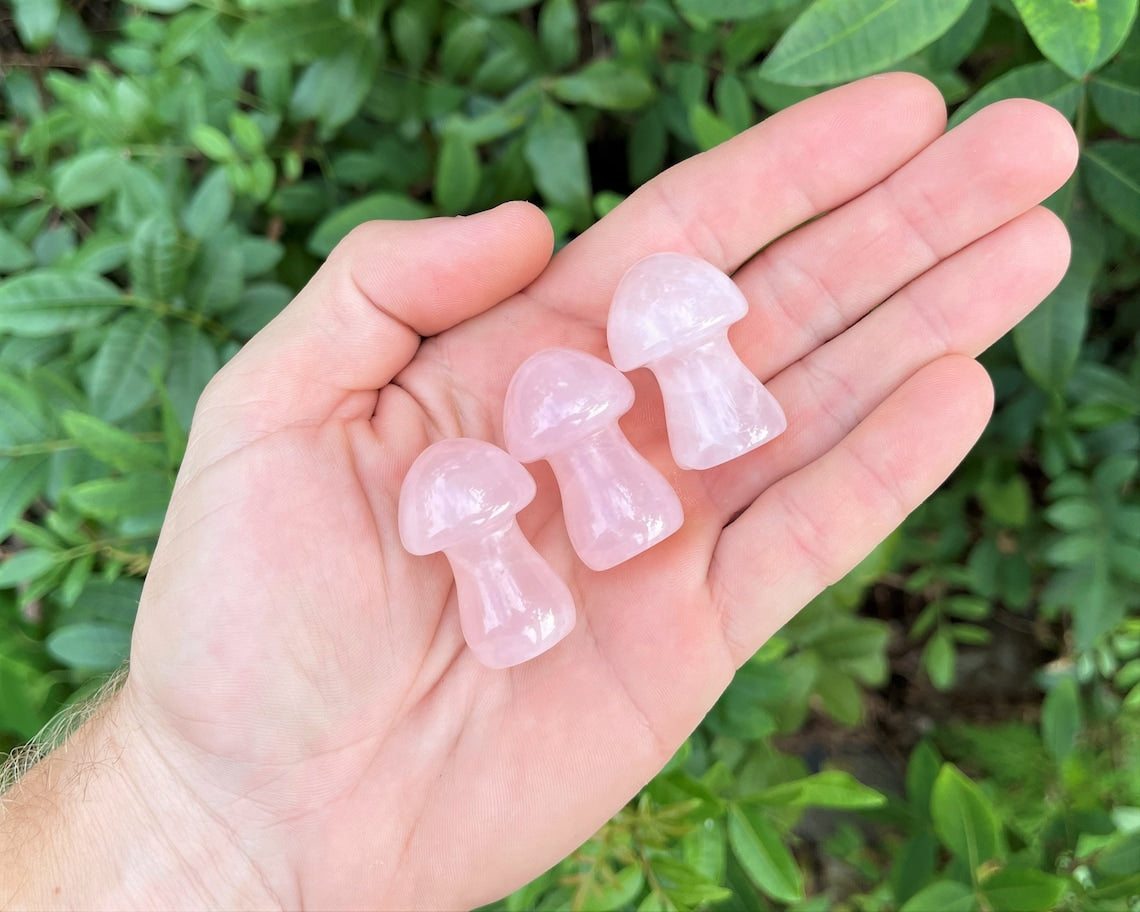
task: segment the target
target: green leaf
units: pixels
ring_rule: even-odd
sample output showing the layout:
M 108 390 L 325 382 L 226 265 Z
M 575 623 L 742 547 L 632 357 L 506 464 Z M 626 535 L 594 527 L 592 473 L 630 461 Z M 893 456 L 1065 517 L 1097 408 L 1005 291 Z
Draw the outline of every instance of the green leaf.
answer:
M 576 0 L 545 0 L 538 18 L 538 35 L 543 54 L 551 69 L 558 70 L 573 65 L 578 58 L 580 51 L 578 10 Z
M 823 807 L 849 809 L 862 809 L 883 806 L 887 799 L 879 792 L 863 784 L 844 771 L 829 770 L 800 779 L 780 784 L 743 799 L 750 803 L 778 806 L 787 805 L 794 807 Z
M 782 4 L 773 4 L 772 0 L 677 0 L 678 8 L 689 15 L 708 22 L 714 22 L 749 18 L 770 12 L 774 5 L 778 7 Z
M 326 133 L 330 133 L 351 120 L 360 108 L 372 86 L 379 63 L 377 47 L 373 41 L 361 36 L 352 38 L 337 54 L 321 58 L 307 67 L 295 85 L 290 104 L 290 114 L 295 121 L 315 120 Z
M 490 32 L 490 21 L 481 17 L 472 17 L 450 27 L 445 34 L 438 54 L 439 64 L 444 74 L 453 79 L 459 79 L 469 77 L 483 59 L 486 53 Z
M 1026 28 L 1043 55 L 1074 77 L 1081 78 L 1102 64 L 1117 51 L 1127 36 L 1136 16 L 1138 0 L 1012 0 Z
M 122 303 L 119 290 L 112 284 L 97 276 L 44 269 L 11 278 L 0 283 L 0 331 L 28 337 L 50 336 L 95 326 L 105 321 Z
M 214 344 L 204 331 L 190 324 L 179 324 L 171 330 L 171 351 L 169 371 L 166 383 L 166 389 L 179 422 L 184 427 L 189 427 L 198 400 L 204 388 L 220 367 L 220 360 Z
M 999 871 L 985 881 L 982 892 L 994 912 L 1049 912 L 1055 908 L 1066 891 L 1068 884 L 1067 880 L 1036 870 L 1008 868 Z
M 1045 517 L 1051 524 L 1064 531 L 1080 531 L 1089 529 L 1099 524 L 1102 518 L 1101 512 L 1095 503 L 1080 496 L 1074 496 L 1057 501 L 1050 505 L 1045 511 Z
M 438 159 L 434 183 L 434 198 L 440 209 L 447 214 L 458 214 L 469 208 L 480 185 L 481 168 L 478 153 L 474 145 L 459 132 L 445 132 Z
M 82 591 L 82 600 L 77 602 L 84 620 L 106 621 L 117 625 L 128 626 L 133 623 L 141 597 L 143 587 L 141 581 L 123 577 L 111 581 L 99 579 L 88 580 Z
M 129 0 L 131 5 L 156 13 L 169 14 L 175 13 L 185 9 L 190 5 L 191 0 Z
M 1082 728 L 1080 697 L 1077 681 L 1072 677 L 1060 678 L 1043 700 L 1041 716 L 1042 739 L 1046 748 L 1059 764 L 1064 762 L 1073 751 Z
M 814 684 L 814 689 L 822 703 L 825 711 L 843 725 L 852 726 L 859 724 L 863 717 L 864 709 L 864 697 L 861 689 L 851 675 L 836 667 L 824 664 L 819 668 Z
M 22 740 L 31 740 L 52 715 L 45 708 L 53 682 L 53 677 L 14 655 L 12 640 L 0 641 L 0 732 L 13 732 Z
M 721 821 L 710 818 L 695 826 L 681 837 L 680 842 L 684 862 L 712 883 L 721 883 L 724 878 L 727 855 L 727 839 L 724 825 Z
M 429 207 L 405 195 L 387 192 L 381 192 L 365 197 L 335 211 L 316 226 L 307 243 L 308 250 L 317 256 L 327 256 L 332 250 L 352 229 L 365 222 L 373 219 L 394 220 L 415 220 L 429 217 L 433 212 Z
M 955 643 L 950 631 L 940 626 L 929 639 L 923 651 L 922 662 L 935 688 L 941 691 L 949 690 L 953 685 L 956 677 L 957 655 Z
M 172 482 L 164 472 L 140 472 L 124 478 L 102 478 L 80 483 L 67 491 L 66 499 L 83 514 L 103 522 L 113 522 L 132 517 L 145 516 L 164 511 L 168 503 L 172 489 Z
M 788 29 L 760 67 L 759 75 L 772 82 L 805 86 L 838 83 L 880 71 L 915 53 L 945 33 L 965 12 L 970 0 L 816 0 Z
M 228 118 L 229 132 L 237 149 L 247 158 L 251 158 L 262 155 L 265 150 L 265 138 L 260 127 L 253 117 L 241 111 L 233 111 Z
M 199 240 L 204 240 L 222 229 L 229 219 L 233 205 L 233 196 L 226 173 L 221 167 L 212 169 L 200 183 L 182 213 L 183 224 L 190 235 Z
M 56 598 L 59 604 L 66 607 L 72 607 L 82 591 L 85 584 L 90 578 L 94 568 L 95 554 L 87 553 L 71 561 L 67 568 L 66 574 L 56 593 Z
M 1121 834 L 1113 838 L 1097 855 L 1094 866 L 1099 873 L 1113 877 L 1125 877 L 1136 874 L 1140 869 L 1140 829 L 1129 833 Z
M 262 275 L 272 270 L 281 260 L 284 254 L 284 248 L 279 242 L 263 237 L 248 235 L 241 238 L 239 247 L 242 263 L 242 270 L 244 278 L 250 278 Z
M 66 259 L 62 265 L 70 272 L 84 272 L 98 275 L 105 274 L 120 267 L 126 262 L 128 254 L 128 241 L 114 231 L 98 231 L 86 238 L 76 252 Z
M 730 139 L 736 135 L 736 130 L 721 118 L 707 105 L 703 103 L 698 103 L 691 108 L 689 114 L 689 124 L 699 150 L 704 151 L 712 148 Z
M 1089 82 L 1091 96 L 1097 110 L 1104 121 L 1126 136 L 1140 139 L 1140 58 L 1120 60 L 1097 72 Z
M 955 111 L 949 122 L 950 127 L 956 126 L 981 109 L 997 101 L 1009 98 L 1030 98 L 1052 106 L 1070 119 L 1075 115 L 1083 91 L 1081 82 L 1070 76 L 1047 61 L 1039 61 L 1012 69 L 981 89 Z
M 14 0 L 15 25 L 21 42 L 27 48 L 34 51 L 44 48 L 51 42 L 56 32 L 61 13 L 60 0 Z
M 1083 166 L 1082 171 L 1089 193 L 1100 209 L 1121 227 L 1135 235 L 1140 236 L 1140 142 L 1109 140 L 1087 145 L 1082 155 Z
M 987 479 L 978 485 L 978 498 L 987 513 L 996 523 L 1015 527 L 1022 527 L 1028 522 L 1030 515 L 1032 496 L 1028 483 L 1022 475 L 1015 474 L 1001 480 Z
M 651 101 L 655 93 L 654 85 L 643 71 L 613 60 L 594 60 L 577 72 L 557 78 L 551 85 L 552 92 L 559 100 L 572 104 L 581 104 L 605 110 L 633 110 L 643 107 Z
M 784 902 L 794 902 L 804 898 L 804 887 L 802 875 L 794 859 L 775 827 L 763 813 L 747 811 L 737 805 L 729 805 L 727 827 L 729 843 L 737 859 L 757 888 L 773 899 Z
M 190 269 L 185 291 L 186 302 L 193 310 L 210 315 L 224 313 L 236 305 L 240 299 L 244 284 L 242 250 L 235 232 L 229 231 L 212 238 L 202 245 Z
M 636 186 L 643 184 L 661 171 L 664 165 L 668 144 L 668 136 L 665 121 L 658 106 L 654 106 L 644 113 L 636 122 L 630 134 L 628 149 L 630 180 Z
M 219 14 L 213 10 L 202 9 L 188 12 L 173 19 L 166 30 L 159 57 L 159 62 L 162 67 L 174 67 L 186 58 L 201 52 L 203 47 L 218 34 L 214 24 Z
M 227 314 L 226 320 L 232 332 L 241 338 L 248 339 L 257 333 L 289 303 L 293 296 L 291 289 L 277 283 L 263 282 L 253 284 L 246 288 L 237 307 Z
M 548 203 L 563 206 L 576 212 L 589 211 L 591 195 L 590 180 L 584 139 L 576 119 L 563 108 L 549 103 L 543 105 L 539 115 L 527 128 L 524 146 L 524 155 L 532 173 L 536 185 Z
M 134 311 L 125 315 L 114 323 L 94 359 L 86 387 L 97 415 L 109 422 L 115 422 L 132 414 L 155 394 L 155 377 L 164 373 L 169 353 L 169 336 L 160 316 L 148 312 Z
M 102 623 L 78 623 L 65 626 L 54 631 L 46 640 L 46 649 L 52 657 L 68 667 L 87 672 L 99 672 L 115 670 L 127 657 L 130 645 L 130 631 L 123 627 Z
M 586 893 L 590 908 L 607 909 L 618 909 L 624 907 L 639 896 L 644 885 L 644 872 L 640 865 L 630 865 L 615 872 L 611 878 L 592 884 L 593 888 Z
M 173 219 L 165 213 L 158 213 L 143 220 L 137 227 L 130 243 L 128 265 L 133 292 L 136 296 L 168 304 L 185 287 L 192 250 L 181 236 Z
M 946 762 L 940 771 L 932 789 L 931 814 L 936 835 L 947 849 L 967 862 L 971 871 L 976 871 L 982 863 L 1004 855 L 1001 825 L 994 808 L 978 787 L 952 764 Z
M 423 67 L 430 55 L 438 17 L 438 6 L 434 3 L 421 0 L 406 0 L 391 13 L 389 27 L 395 49 L 401 61 L 414 73 Z
M 724 73 L 716 81 L 714 89 L 714 97 L 716 109 L 720 116 L 736 132 L 743 132 L 756 122 L 756 114 L 752 100 L 741 78 L 733 73 Z
M 97 459 L 122 472 L 129 472 L 142 469 L 163 467 L 164 461 L 161 452 L 156 448 L 141 442 L 136 437 L 93 416 L 74 411 L 65 411 L 59 417 L 67 435 L 86 451 Z
M 142 166 L 133 161 L 125 161 L 122 166 L 125 173 L 123 177 L 114 215 L 117 224 L 127 233 L 131 232 L 137 223 L 154 214 L 161 212 L 172 213 L 175 196 L 161 179 L 150 169 Z
M 970 0 L 969 5 L 964 13 L 952 27 L 923 52 L 934 71 L 950 70 L 957 67 L 976 47 L 984 32 L 989 19 L 991 0 Z
M 534 5 L 538 0 L 473 0 L 473 5 L 481 12 L 487 15 L 495 15 L 516 12 Z
M 0 589 L 11 588 L 41 575 L 57 566 L 60 561 L 59 555 L 54 552 L 32 548 L 12 553 L 0 562 Z
M 37 388 L 18 376 L 0 371 L 0 445 L 30 443 L 35 443 L 50 437 L 53 425 L 47 417 L 45 398 Z
M 928 740 L 924 740 L 914 748 L 908 761 L 906 776 L 906 789 L 908 801 L 915 812 L 924 816 L 929 815 L 933 788 L 942 763 L 941 758 L 936 750 Z
M 191 141 L 207 158 L 220 163 L 227 163 L 237 160 L 237 152 L 228 136 L 215 127 L 208 124 L 199 124 L 193 128 L 190 134 Z
M 233 59 L 242 64 L 259 69 L 272 67 L 282 62 L 305 63 L 334 56 L 360 34 L 348 23 L 339 18 L 331 3 L 321 2 L 293 9 L 276 11 L 267 15 L 252 17 L 235 33 L 231 48 Z
M 941 880 L 930 884 L 916 894 L 902 906 L 899 912 L 960 912 L 974 912 L 977 906 L 973 891 L 970 886 L 955 881 Z
M 17 459 L 0 461 L 0 540 L 8 536 L 14 523 L 22 516 L 29 505 L 44 492 L 49 480 L 50 460 L 45 456 L 35 455 Z
M 35 258 L 30 248 L 14 234 L 0 227 L 0 273 L 9 273 L 22 270 L 34 264 Z
M 939 848 L 937 841 L 931 833 L 923 831 L 912 836 L 903 843 L 900 849 L 894 851 L 894 857 L 890 875 L 890 884 L 897 902 L 905 903 L 933 879 L 936 869 L 936 864 Z
M 100 202 L 105 199 L 120 186 L 123 171 L 122 166 L 123 160 L 120 150 L 104 147 L 67 158 L 53 175 L 53 186 L 56 202 L 60 207 L 73 210 Z
M 1018 358 L 1027 375 L 1039 386 L 1048 391 L 1062 391 L 1075 366 L 1086 331 L 1093 284 L 1099 274 L 1104 254 L 1102 235 L 1098 224 L 1081 209 L 1074 213 L 1069 225 L 1072 242 L 1072 254 L 1068 271 L 1056 289 L 1047 296 L 1043 302 L 1014 328 L 1012 336 Z

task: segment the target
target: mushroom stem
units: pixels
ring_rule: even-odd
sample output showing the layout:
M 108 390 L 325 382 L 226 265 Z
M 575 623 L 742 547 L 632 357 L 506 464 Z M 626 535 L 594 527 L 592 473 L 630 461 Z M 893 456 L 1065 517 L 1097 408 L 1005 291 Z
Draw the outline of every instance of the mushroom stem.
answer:
M 564 583 L 521 533 L 517 523 L 513 521 L 501 528 L 468 539 L 444 550 L 454 573 L 461 625 L 466 640 L 481 662 L 490 667 L 503 668 L 522 663 L 546 651 L 572 630 L 575 622 L 575 610 L 572 596 Z
M 559 482 L 566 525 L 572 543 L 581 560 L 594 571 L 608 569 L 642 552 L 679 529 L 683 521 L 683 511 L 676 494 L 661 474 L 634 449 L 615 422 L 547 457 Z
M 775 398 L 739 359 L 724 332 L 707 339 L 695 347 L 672 353 L 648 364 L 662 388 L 670 446 L 677 464 L 683 469 L 706 469 L 722 464 L 759 446 L 781 433 L 786 427 L 786 418 Z

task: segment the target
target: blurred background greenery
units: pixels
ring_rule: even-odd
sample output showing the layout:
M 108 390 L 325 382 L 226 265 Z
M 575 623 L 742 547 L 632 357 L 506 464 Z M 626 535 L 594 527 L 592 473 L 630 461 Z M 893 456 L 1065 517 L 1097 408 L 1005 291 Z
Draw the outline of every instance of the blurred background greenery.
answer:
M 342 235 L 361 220 L 475 211 L 515 197 L 539 202 L 564 242 L 661 170 L 828 86 L 885 69 L 911 69 L 939 85 L 957 122 L 990 101 L 1015 95 L 1040 99 L 1071 117 L 1083 147 L 1078 175 L 1049 202 L 1073 233 L 1074 259 L 1065 281 L 1032 316 L 982 358 L 997 386 L 997 413 L 980 445 L 946 486 L 845 580 L 821 596 L 756 655 L 668 767 L 586 845 L 503 904 L 506 909 L 1048 910 L 1140 910 L 1140 353 L 1140 34 L 1133 0 L 76 0 L 0 1 L 0 752 L 16 747 L 125 658 L 133 616 L 199 392 L 215 370 L 288 301 Z

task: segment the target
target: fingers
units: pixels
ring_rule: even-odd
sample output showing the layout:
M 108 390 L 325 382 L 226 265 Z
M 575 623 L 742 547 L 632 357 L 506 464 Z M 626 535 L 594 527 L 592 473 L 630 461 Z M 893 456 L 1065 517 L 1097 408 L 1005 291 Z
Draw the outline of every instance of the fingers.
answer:
M 568 246 L 554 261 L 531 291 L 546 302 L 601 323 L 617 280 L 634 261 L 650 253 L 669 250 L 700 256 L 731 273 L 769 241 L 818 214 L 836 207 L 880 182 L 938 136 L 945 127 L 945 109 L 940 93 L 928 82 L 912 74 L 898 73 L 872 77 L 823 93 L 775 115 L 728 142 L 677 165 L 641 188 L 606 218 Z M 574 287 L 575 295 L 569 299 L 557 289 Z
M 540 211 L 527 203 L 511 203 L 467 218 L 440 218 L 414 222 L 369 222 L 357 228 L 341 243 L 298 297 L 241 351 L 210 386 L 204 400 L 212 410 L 243 410 L 260 428 L 338 417 L 370 416 L 378 391 L 411 360 L 422 337 L 436 334 L 498 304 L 531 282 L 547 263 L 553 246 L 551 227 Z
M 948 354 L 977 355 L 1004 334 L 1056 286 L 1068 265 L 1069 240 L 1064 225 L 1049 211 L 1036 207 L 929 270 L 854 326 L 783 371 L 768 384 L 788 414 L 788 430 L 773 442 L 708 474 L 708 491 L 725 521 L 751 502 L 774 481 L 805 466 L 835 445 L 905 380 L 929 362 Z
M 719 611 L 726 641 L 738 666 L 817 593 L 843 576 L 942 483 L 979 437 L 992 410 L 992 389 L 985 371 L 975 362 L 962 356 L 946 356 L 926 366 L 895 391 L 838 445 L 813 462 L 768 488 L 721 536 L 710 567 L 709 586 Z
M 901 287 L 937 263 L 1040 202 L 1063 184 L 1076 165 L 1077 145 L 1069 123 L 1051 107 L 1027 100 L 1012 100 L 990 106 L 933 143 L 880 184 L 853 201 L 777 241 L 733 276 L 753 305 L 750 317 L 734 328 L 733 340 L 750 366 L 762 377 L 770 376 L 839 333 Z

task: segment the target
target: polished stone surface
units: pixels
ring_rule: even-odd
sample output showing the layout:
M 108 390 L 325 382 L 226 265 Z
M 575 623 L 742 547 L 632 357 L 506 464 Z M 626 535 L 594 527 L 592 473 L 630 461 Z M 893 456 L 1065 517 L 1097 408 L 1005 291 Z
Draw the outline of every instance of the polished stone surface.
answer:
M 681 503 L 666 479 L 630 444 L 618 425 L 618 418 L 630 409 L 634 400 L 633 387 L 620 371 L 586 352 L 558 348 L 541 351 L 522 364 L 511 380 L 504 403 L 504 436 L 508 451 L 523 462 L 549 461 L 561 490 L 565 523 L 572 545 L 582 561 L 593 570 L 607 570 L 647 550 L 679 529 L 684 519 Z
M 676 464 L 685 469 L 706 469 L 723 464 L 773 439 L 786 429 L 786 418 L 776 399 L 739 359 L 728 339 L 728 327 L 748 315 L 748 302 L 732 280 L 705 260 L 676 253 L 658 253 L 636 262 L 619 282 L 609 314 L 607 330 L 609 350 L 615 366 L 626 372 L 644 366 L 654 373 L 662 390 L 670 445 Z
M 417 556 L 443 551 L 450 563 L 455 577 L 461 625 L 467 643 L 483 664 L 500 669 L 519 664 L 546 651 L 573 630 L 576 606 L 566 585 L 524 537 L 514 516 L 535 497 L 535 482 L 519 462 L 499 448 L 479 440 L 460 438 L 442 441 L 427 448 L 411 465 L 400 493 L 398 515 L 399 534 L 406 550 Z

